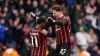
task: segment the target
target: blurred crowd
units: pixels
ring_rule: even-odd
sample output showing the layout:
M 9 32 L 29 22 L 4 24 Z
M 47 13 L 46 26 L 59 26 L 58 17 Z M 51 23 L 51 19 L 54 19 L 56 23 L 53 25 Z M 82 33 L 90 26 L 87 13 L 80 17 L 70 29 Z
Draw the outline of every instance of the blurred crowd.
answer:
M 58 4 L 62 6 L 64 10 L 64 13 L 68 14 L 70 17 L 72 26 L 71 24 L 71 42 L 72 46 L 71 51 L 71 56 L 85 56 L 83 55 L 90 56 L 100 56 L 100 0 L 0 0 L 0 56 L 6 56 L 8 52 L 9 53 L 13 51 L 16 55 L 14 56 L 19 56 L 17 55 L 24 56 L 30 56 L 30 50 L 31 52 L 30 46 L 31 48 L 30 37 L 29 38 L 28 34 L 30 28 L 34 28 L 36 24 L 33 22 L 31 17 L 29 13 L 32 12 L 38 16 L 41 17 L 50 17 L 52 16 L 51 9 L 50 7 L 56 4 Z M 56 38 L 52 38 L 48 37 L 47 40 L 47 45 L 46 52 L 47 56 L 55 56 L 56 50 L 55 52 L 56 46 Z

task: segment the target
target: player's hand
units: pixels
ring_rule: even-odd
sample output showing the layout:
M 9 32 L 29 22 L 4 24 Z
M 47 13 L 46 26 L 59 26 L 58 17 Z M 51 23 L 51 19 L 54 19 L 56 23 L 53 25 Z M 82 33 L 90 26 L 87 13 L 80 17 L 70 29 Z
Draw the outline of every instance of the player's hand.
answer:
M 48 19 L 48 22 L 51 23 L 54 21 L 52 19 Z
M 37 15 L 32 12 L 28 13 L 30 14 L 33 21 L 35 21 L 39 18 L 36 16 Z
M 30 15 L 34 17 L 37 16 L 32 12 L 30 12 Z
M 50 17 L 47 18 L 47 22 L 49 22 L 52 26 L 54 23 L 54 22 L 52 18 Z

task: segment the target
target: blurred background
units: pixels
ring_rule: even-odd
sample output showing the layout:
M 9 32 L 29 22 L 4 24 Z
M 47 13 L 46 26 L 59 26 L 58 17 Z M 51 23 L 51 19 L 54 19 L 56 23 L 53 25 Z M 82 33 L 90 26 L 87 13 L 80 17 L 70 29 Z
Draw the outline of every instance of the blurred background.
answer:
M 28 37 L 28 33 L 30 28 L 34 27 L 36 25 L 32 20 L 30 15 L 28 14 L 31 12 L 32 12 L 38 16 L 41 17 L 41 16 L 46 17 L 50 17 L 52 16 L 51 9 L 50 7 L 56 4 L 58 4 L 62 6 L 64 10 L 64 12 L 68 14 L 70 17 L 72 25 L 71 26 L 71 42 L 72 46 L 71 51 L 71 56 L 85 56 L 83 55 L 90 56 L 100 56 L 100 0 L 0 0 L 0 56 L 6 56 L 4 51 L 8 49 L 9 48 L 11 48 L 15 50 L 15 53 L 17 53 L 21 56 L 30 56 L 30 48 L 31 44 L 29 40 L 30 40 L 30 37 Z M 46 52 L 47 56 L 56 56 L 56 50 L 55 52 L 56 47 L 55 42 L 56 44 L 56 38 L 52 38 L 48 37 L 47 40 L 47 45 Z M 17 55 L 18 54 L 14 55 L 17 56 Z

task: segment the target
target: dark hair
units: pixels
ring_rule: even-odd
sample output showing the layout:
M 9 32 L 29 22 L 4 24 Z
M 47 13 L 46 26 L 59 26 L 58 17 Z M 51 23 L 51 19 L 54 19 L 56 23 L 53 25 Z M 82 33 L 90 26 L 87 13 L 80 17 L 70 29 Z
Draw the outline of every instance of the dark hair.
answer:
M 45 23 L 46 19 L 45 19 L 41 17 L 37 20 L 36 24 L 37 23 L 38 24 Z
M 63 11 L 62 7 L 59 5 L 55 5 L 51 7 L 53 11 L 54 10 L 59 11 Z

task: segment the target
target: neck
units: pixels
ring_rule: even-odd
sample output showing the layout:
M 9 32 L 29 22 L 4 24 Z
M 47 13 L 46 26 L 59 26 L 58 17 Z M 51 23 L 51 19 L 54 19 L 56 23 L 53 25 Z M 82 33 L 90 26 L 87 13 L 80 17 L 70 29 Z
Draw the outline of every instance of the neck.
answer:
M 62 19 L 63 19 L 64 15 L 62 14 L 61 13 L 59 18 Z

